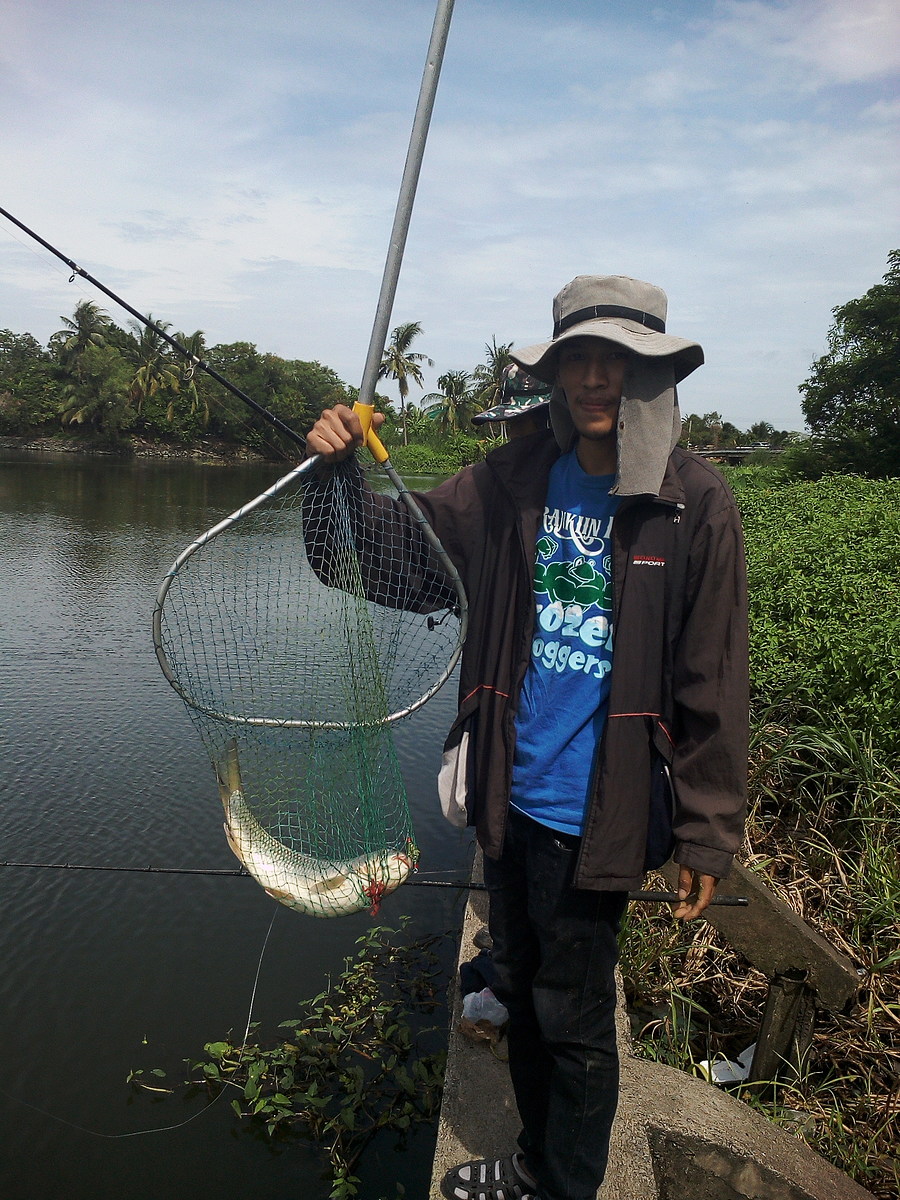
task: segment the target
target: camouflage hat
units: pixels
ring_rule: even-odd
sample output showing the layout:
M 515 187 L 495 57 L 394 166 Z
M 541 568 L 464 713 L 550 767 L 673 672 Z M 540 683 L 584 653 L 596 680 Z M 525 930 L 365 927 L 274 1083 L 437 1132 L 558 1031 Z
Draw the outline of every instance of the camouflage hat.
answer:
M 501 422 L 513 419 L 527 412 L 534 412 L 549 405 L 552 387 L 543 381 L 527 373 L 515 363 L 510 363 L 503 371 L 503 379 L 500 400 L 498 404 L 472 417 L 472 423 L 476 425 L 491 422 Z

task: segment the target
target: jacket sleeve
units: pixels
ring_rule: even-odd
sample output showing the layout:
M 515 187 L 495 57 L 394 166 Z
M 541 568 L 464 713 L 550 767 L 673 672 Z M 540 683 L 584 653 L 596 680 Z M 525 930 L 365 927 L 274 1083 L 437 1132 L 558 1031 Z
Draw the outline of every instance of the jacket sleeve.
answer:
M 362 588 L 366 598 L 385 607 L 425 613 L 456 606 L 456 593 L 442 566 L 403 502 L 369 488 L 355 459 L 349 459 L 333 467 L 321 470 L 306 481 L 303 500 L 303 537 L 309 562 L 320 581 L 330 587 L 352 592 Z
M 676 862 L 699 872 L 724 878 L 741 843 L 746 812 L 749 705 L 747 590 L 742 528 L 731 494 L 717 497 L 722 505 L 698 525 L 690 549 L 684 617 L 674 659 L 675 745 L 673 772 L 677 800 L 674 826 Z

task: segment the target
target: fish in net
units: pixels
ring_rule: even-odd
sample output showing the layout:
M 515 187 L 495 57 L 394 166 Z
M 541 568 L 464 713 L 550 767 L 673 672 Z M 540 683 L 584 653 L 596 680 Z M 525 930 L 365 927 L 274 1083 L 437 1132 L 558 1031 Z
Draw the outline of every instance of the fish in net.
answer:
M 401 884 L 418 859 L 409 810 L 392 734 L 392 723 L 424 704 L 450 675 L 461 647 L 465 598 L 452 564 L 429 529 L 423 533 L 414 501 L 390 469 L 413 518 L 383 522 L 384 513 L 408 510 L 366 485 L 355 459 L 328 469 L 310 459 L 192 543 L 177 559 L 162 584 L 154 616 L 154 642 L 163 672 L 184 701 L 216 770 L 229 844 L 248 872 L 278 901 L 312 916 L 333 916 L 378 907 L 381 897 Z

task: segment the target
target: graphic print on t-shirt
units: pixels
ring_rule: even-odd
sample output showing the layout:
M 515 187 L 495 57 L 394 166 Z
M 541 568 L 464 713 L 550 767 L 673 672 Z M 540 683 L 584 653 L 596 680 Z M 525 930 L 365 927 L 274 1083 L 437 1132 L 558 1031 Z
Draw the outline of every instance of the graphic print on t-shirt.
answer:
M 532 651 L 533 659 L 550 671 L 581 671 L 600 680 L 611 668 L 611 595 L 609 542 L 612 520 L 611 515 L 600 521 L 554 510 L 545 510 L 544 529 L 564 530 L 553 535 L 546 531 L 538 542 L 534 581 L 536 605 L 536 628 Z
M 588 476 L 580 467 L 574 454 L 562 456 L 551 472 L 546 503 L 537 540 L 534 574 L 535 623 L 530 662 L 521 692 L 516 723 L 517 737 L 511 797 L 512 805 L 541 822 L 568 833 L 580 833 L 596 747 L 604 726 L 612 665 L 612 631 L 611 532 L 618 499 L 608 494 L 615 477 Z

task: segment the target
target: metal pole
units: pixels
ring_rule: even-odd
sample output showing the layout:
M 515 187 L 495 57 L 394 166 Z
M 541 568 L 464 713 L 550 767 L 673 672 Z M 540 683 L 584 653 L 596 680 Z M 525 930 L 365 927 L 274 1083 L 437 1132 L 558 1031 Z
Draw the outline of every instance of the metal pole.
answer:
M 389 324 L 421 166 L 453 8 L 454 0 L 439 0 L 431 36 L 400 189 L 374 322 L 360 388 L 359 402 L 371 406 L 374 401 L 375 388 L 387 338 Z

